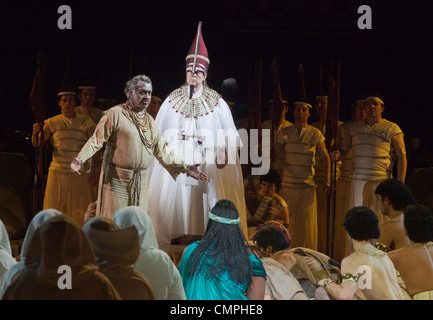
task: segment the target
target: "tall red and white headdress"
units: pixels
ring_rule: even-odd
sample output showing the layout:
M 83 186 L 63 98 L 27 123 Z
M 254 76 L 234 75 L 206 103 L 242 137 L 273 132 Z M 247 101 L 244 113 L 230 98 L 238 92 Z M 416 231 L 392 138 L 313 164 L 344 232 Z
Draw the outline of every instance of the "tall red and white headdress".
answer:
M 190 69 L 193 73 L 196 71 L 201 71 L 207 74 L 208 69 L 210 62 L 207 49 L 204 42 L 201 30 L 202 22 L 200 21 L 198 25 L 197 33 L 192 43 L 187 55 L 186 60 L 186 70 Z

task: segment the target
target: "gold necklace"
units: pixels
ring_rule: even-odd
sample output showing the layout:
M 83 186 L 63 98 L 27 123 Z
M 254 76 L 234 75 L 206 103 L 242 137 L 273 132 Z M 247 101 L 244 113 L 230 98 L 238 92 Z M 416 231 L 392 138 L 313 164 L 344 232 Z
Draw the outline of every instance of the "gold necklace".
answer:
M 369 249 L 362 248 L 357 251 L 360 252 L 376 258 L 382 258 L 387 255 L 386 254 L 385 252 L 377 250 L 374 251 Z
M 404 217 L 403 214 L 402 214 L 398 216 L 393 218 L 391 218 L 386 222 L 402 222 L 404 221 Z
M 155 143 L 155 137 L 154 132 L 151 125 L 146 111 L 142 116 L 140 116 L 135 112 L 131 110 L 128 103 L 125 103 L 124 107 L 129 113 L 132 119 L 134 124 L 136 125 L 140 138 L 150 154 L 152 149 L 153 150 Z M 150 131 L 151 136 L 148 140 L 145 134 L 149 129 Z
M 425 249 L 429 249 L 433 247 L 433 241 L 425 242 L 426 243 L 415 242 L 411 240 L 410 242 L 410 246 L 412 247 Z

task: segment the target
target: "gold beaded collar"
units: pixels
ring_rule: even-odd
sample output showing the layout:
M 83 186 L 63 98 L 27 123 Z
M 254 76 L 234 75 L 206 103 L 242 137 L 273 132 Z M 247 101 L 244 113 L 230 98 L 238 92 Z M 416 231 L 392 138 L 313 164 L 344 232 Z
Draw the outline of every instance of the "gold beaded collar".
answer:
M 404 220 L 404 216 L 405 215 L 401 214 L 399 216 L 392 218 L 391 218 L 386 222 L 403 222 Z
M 363 253 L 375 258 L 382 258 L 387 255 L 385 252 L 378 250 L 371 250 L 363 248 L 362 248 L 357 251 Z
M 422 243 L 411 241 L 410 240 L 410 244 L 409 246 L 417 248 L 428 249 L 432 248 L 433 246 L 433 241 L 425 242 L 427 243 Z
M 220 94 L 214 90 L 207 87 L 203 87 L 203 91 L 200 97 L 190 99 L 188 93 L 188 86 L 185 85 L 175 90 L 169 95 L 169 99 L 172 104 L 175 111 L 185 115 L 185 116 L 197 118 L 197 117 L 205 115 L 213 111 L 217 104 L 220 98 Z
M 155 135 L 152 128 L 149 118 L 150 117 L 146 111 L 140 116 L 135 112 L 131 110 L 126 102 L 123 107 L 128 112 L 130 116 L 132 121 L 138 130 L 139 136 L 147 151 L 152 155 L 155 144 Z M 150 138 L 148 139 L 145 135 L 147 131 L 150 131 Z

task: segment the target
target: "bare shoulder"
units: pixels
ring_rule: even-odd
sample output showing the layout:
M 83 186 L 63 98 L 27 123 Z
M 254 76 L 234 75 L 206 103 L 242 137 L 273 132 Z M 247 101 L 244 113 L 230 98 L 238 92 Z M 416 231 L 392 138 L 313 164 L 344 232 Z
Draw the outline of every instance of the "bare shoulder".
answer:
M 296 258 L 293 253 L 289 252 L 282 252 L 284 253 L 277 254 L 274 256 L 272 258 L 280 263 L 284 265 L 290 270 L 291 267 L 296 264 Z
M 388 252 L 388 257 L 390 258 L 394 265 L 396 265 L 400 263 L 400 261 L 403 261 L 407 259 L 407 258 L 410 254 L 410 252 L 408 252 L 407 247 L 402 247 L 404 248 L 401 248 Z
M 353 253 L 343 259 L 341 265 L 341 271 L 343 274 L 348 273 L 356 274 L 358 270 L 358 267 L 363 264 L 361 260 L 362 260 L 363 254 L 358 252 L 353 252 Z

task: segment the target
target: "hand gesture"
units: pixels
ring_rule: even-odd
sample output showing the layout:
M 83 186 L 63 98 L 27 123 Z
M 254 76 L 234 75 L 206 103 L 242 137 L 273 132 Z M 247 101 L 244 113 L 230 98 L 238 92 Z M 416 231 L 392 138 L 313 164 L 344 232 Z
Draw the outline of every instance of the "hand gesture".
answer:
M 82 165 L 82 161 L 80 159 L 76 158 L 71 162 L 70 166 L 71 168 L 71 169 L 74 173 L 81 174 L 79 171 L 81 169 Z
M 35 123 L 33 126 L 33 133 L 32 133 L 35 137 L 42 129 L 43 124 L 41 123 Z
M 194 164 L 196 165 L 192 165 L 188 168 L 187 175 L 192 177 L 197 180 L 208 180 L 208 176 L 198 169 L 198 166 L 201 164 Z
M 326 195 L 330 195 L 332 193 L 332 189 L 329 183 L 325 183 L 323 187 L 323 191 L 325 194 Z
M 225 150 L 219 150 L 216 159 L 216 164 L 218 169 L 223 169 L 227 164 L 228 160 L 227 153 L 226 154 Z
M 331 161 L 338 161 L 340 157 L 341 156 L 340 151 L 336 150 L 337 151 L 334 151 L 330 153 L 330 157 Z

